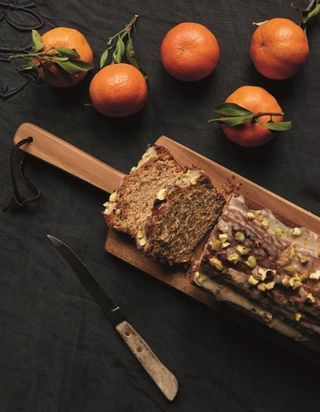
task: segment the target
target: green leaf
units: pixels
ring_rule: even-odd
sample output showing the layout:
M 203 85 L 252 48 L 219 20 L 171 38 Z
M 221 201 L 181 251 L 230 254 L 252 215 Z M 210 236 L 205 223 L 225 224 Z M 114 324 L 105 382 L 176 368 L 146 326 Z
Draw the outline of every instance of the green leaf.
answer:
M 67 60 L 69 61 L 55 61 L 55 65 L 56 64 L 66 72 L 70 74 L 76 74 L 82 72 L 86 72 L 92 69 L 94 66 L 88 63 L 78 60 L 73 61 Z
M 131 38 L 129 38 L 126 45 L 126 57 L 129 63 L 135 67 L 142 73 L 146 80 L 147 80 L 147 76 L 142 67 L 136 58 L 136 54 L 133 46 L 133 42 Z
M 58 46 L 54 48 L 58 53 L 64 57 L 79 57 L 79 55 L 75 48 L 71 49 L 71 48 L 58 47 Z
M 284 122 L 263 122 L 259 123 L 268 128 L 269 130 L 274 131 L 286 131 L 292 128 L 292 123 L 291 121 L 288 121 Z
M 31 71 L 35 69 L 36 68 L 31 65 L 29 65 L 24 67 L 18 68 L 17 69 L 18 72 L 23 71 Z
M 38 31 L 36 30 L 32 30 L 32 49 L 34 52 L 38 52 L 39 51 L 44 47 L 44 42 L 43 44 L 42 38 Z
M 45 64 L 43 66 L 42 64 L 43 72 L 44 80 L 47 81 L 53 80 L 55 77 L 53 73 L 49 70 L 49 65 Z
M 245 123 L 249 120 L 252 120 L 253 116 L 254 115 L 250 112 L 251 113 L 242 116 L 222 117 L 214 119 L 211 119 L 207 122 L 211 123 L 212 122 L 217 122 L 231 127 L 235 127 L 241 125 Z
M 135 67 L 140 70 L 140 66 L 135 56 L 136 56 L 135 51 L 133 47 L 133 42 L 131 38 L 129 39 L 128 40 L 126 46 L 126 57 L 129 63 Z
M 82 69 L 82 71 L 88 71 L 93 69 L 94 67 L 94 65 L 81 60 L 75 60 L 71 62 L 76 65 L 78 67 Z
M 125 46 L 123 41 L 121 37 L 119 35 L 118 41 L 117 41 L 115 50 L 113 54 L 113 59 L 114 63 L 120 63 L 124 54 L 125 50 Z
M 63 61 L 61 62 L 65 61 L 68 61 L 69 59 L 69 58 L 65 56 L 65 57 L 54 56 L 50 59 L 54 62 L 57 61 Z
M 251 114 L 252 112 L 246 109 L 241 106 L 234 103 L 225 103 L 218 106 L 214 109 L 214 113 L 215 112 L 222 115 L 235 117 L 237 116 L 241 116 Z
M 112 47 L 110 45 L 102 54 L 100 58 L 100 68 L 102 68 L 106 65 L 108 58 L 109 52 Z

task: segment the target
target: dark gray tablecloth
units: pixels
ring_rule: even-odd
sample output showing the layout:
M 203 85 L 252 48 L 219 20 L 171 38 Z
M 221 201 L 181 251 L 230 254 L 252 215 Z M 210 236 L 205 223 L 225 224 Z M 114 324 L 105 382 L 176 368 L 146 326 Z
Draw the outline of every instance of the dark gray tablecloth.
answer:
M 35 159 L 31 159 L 28 166 L 29 176 L 43 193 L 42 199 L 22 214 L 0 214 L 0 410 L 4 412 L 27 411 L 210 411 L 315 411 L 320 409 L 319 374 L 313 365 L 187 297 L 182 295 L 105 253 L 103 247 L 106 231 L 101 212 L 105 194 Z M 262 21 L 275 16 L 297 18 L 288 0 L 247 1 L 243 0 L 107 1 L 59 0 L 39 2 L 38 10 L 55 19 L 58 24 L 78 28 L 88 37 L 97 57 L 109 35 L 115 33 L 136 13 L 141 16 L 135 38 L 136 49 L 149 77 L 149 100 L 144 110 L 132 118 L 118 120 L 100 116 L 88 105 L 88 81 L 71 90 L 57 90 L 33 83 L 12 98 L 0 101 L 1 153 L 0 188 L 2 207 L 10 196 L 9 154 L 15 129 L 22 122 L 33 122 L 126 173 L 148 145 L 163 133 L 167 135 L 316 214 L 320 214 L 319 121 L 320 50 L 318 46 L 320 25 L 317 21 L 309 32 L 311 53 L 304 70 L 292 80 L 282 82 L 268 81 L 256 73 L 250 61 L 248 51 L 253 21 Z M 180 391 L 173 404 L 168 404 L 129 352 L 91 299 L 45 239 L 45 233 L 53 234 L 71 244 L 123 308 L 132 322 L 163 361 L 179 377 Z M 259 149 L 246 150 L 228 142 L 216 126 L 207 124 L 213 108 L 235 89 L 244 84 L 264 86 L 276 96 L 295 127 Z M 159 46 L 164 34 L 175 24 L 186 20 L 202 22 L 215 33 L 221 46 L 221 59 L 215 74 L 196 84 L 181 83 L 171 78 L 162 68 L 159 56 Z M 1 45 L 17 44 L 17 38 L 28 45 L 27 33 L 18 34 L 3 21 L 0 25 Z M 1 82 L 5 77 L 5 68 L 1 65 Z

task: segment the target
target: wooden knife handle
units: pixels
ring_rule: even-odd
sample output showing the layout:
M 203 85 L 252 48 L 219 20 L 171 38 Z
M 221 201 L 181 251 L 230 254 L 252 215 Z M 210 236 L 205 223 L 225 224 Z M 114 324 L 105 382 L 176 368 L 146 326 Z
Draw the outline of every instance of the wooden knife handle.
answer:
M 161 391 L 166 398 L 171 401 L 174 399 L 178 391 L 178 382 L 176 378 L 161 362 L 141 336 L 137 332 L 126 320 L 116 326 L 116 329 L 133 354 Z
M 72 145 L 43 129 L 33 124 L 28 123 L 24 123 L 20 125 L 15 134 L 14 139 L 14 144 L 27 137 L 31 136 L 33 139 L 32 143 L 22 146 L 21 149 L 36 157 L 69 173 L 74 176 L 79 178 L 109 193 L 115 189 L 123 177 L 123 173 L 119 171 Z

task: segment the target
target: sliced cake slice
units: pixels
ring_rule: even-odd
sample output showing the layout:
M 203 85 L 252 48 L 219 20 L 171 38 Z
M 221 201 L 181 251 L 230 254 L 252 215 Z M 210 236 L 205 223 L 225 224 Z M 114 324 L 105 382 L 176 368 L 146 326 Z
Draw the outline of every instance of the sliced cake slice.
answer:
M 210 180 L 201 170 L 193 167 L 188 170 L 172 184 L 168 184 L 161 188 L 157 194 L 151 211 L 145 222 L 144 226 L 140 228 L 136 239 L 138 247 L 143 249 L 146 254 L 161 261 L 165 261 L 171 264 L 190 263 L 194 250 L 198 244 L 208 232 L 215 222 L 224 204 L 224 200 L 220 193 L 215 189 Z
M 222 195 L 215 189 L 210 180 L 202 171 L 194 167 L 188 169 L 181 166 L 165 147 L 154 145 L 148 149 L 136 167 L 131 170 L 130 174 L 124 177 L 120 185 L 110 196 L 109 200 L 105 205 L 105 219 L 107 224 L 114 229 L 126 233 L 136 239 L 137 246 L 150 256 L 161 261 L 165 261 L 171 264 L 187 263 L 191 261 L 192 253 L 197 245 L 213 225 L 224 203 Z
M 109 201 L 104 204 L 105 208 L 104 214 L 106 223 L 116 230 L 126 233 L 132 237 L 136 237 L 140 229 L 144 224 L 153 206 L 154 201 L 159 190 L 166 185 L 172 183 L 184 173 L 183 167 L 176 161 L 168 150 L 162 146 L 154 145 L 149 148 L 144 154 L 136 167 L 132 168 L 130 174 L 125 176 L 116 190 L 110 196 Z
M 317 234 L 305 228 L 299 227 L 289 227 L 276 218 L 270 210 L 266 209 L 257 210 L 250 208 L 243 197 L 232 195 L 224 208 L 220 217 L 211 235 L 200 260 L 194 269 L 194 283 L 203 288 L 211 291 L 215 296 L 219 295 L 212 286 L 212 282 L 220 285 L 224 291 L 230 290 L 239 297 L 238 302 L 238 307 L 242 306 L 243 298 L 251 304 L 258 304 L 261 310 L 264 320 L 272 325 L 276 318 L 297 330 L 301 336 L 306 336 L 317 341 L 320 350 L 320 333 L 320 239 Z M 219 297 L 226 296 L 225 300 L 234 306 L 234 302 L 228 298 L 229 294 L 221 293 Z

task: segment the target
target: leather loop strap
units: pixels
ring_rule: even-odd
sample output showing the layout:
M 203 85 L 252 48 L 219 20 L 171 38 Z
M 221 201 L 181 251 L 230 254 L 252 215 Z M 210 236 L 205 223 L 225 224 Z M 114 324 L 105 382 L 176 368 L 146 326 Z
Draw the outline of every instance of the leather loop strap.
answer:
M 16 210 L 25 208 L 27 203 L 35 202 L 41 195 L 41 193 L 31 181 L 25 176 L 26 154 L 23 154 L 20 160 L 19 149 L 22 145 L 32 143 L 33 139 L 31 136 L 18 142 L 11 151 L 10 160 L 10 171 L 13 190 L 13 195 L 8 205 L 2 210 L 6 212 L 10 212 Z M 24 184 L 33 194 L 33 196 L 29 198 L 26 198 L 19 193 L 18 180 L 24 183 Z

